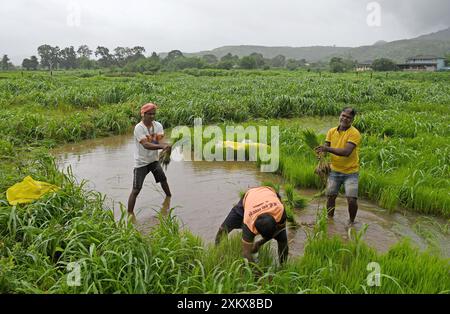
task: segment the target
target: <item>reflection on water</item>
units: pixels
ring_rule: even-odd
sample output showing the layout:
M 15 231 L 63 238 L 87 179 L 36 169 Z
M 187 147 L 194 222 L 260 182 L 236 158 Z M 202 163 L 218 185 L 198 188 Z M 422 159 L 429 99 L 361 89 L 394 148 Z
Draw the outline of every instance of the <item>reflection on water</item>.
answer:
M 136 228 L 146 234 L 157 222 L 158 213 L 167 214 L 169 208 L 174 208 L 173 212 L 179 219 L 182 226 L 190 229 L 193 233 L 202 237 L 206 243 L 213 243 L 216 232 L 234 204 L 238 202 L 240 192 L 266 181 L 281 182 L 280 178 L 273 174 L 260 172 L 255 163 L 245 162 L 177 162 L 171 161 L 166 173 L 173 196 L 166 199 L 160 186 L 155 184 L 151 173 L 147 177 L 143 188 L 137 199 L 135 210 Z M 120 217 L 120 203 L 126 204 L 131 190 L 133 175 L 133 135 L 125 135 L 86 141 L 78 144 L 68 145 L 53 152 L 58 156 L 60 168 L 65 168 L 70 165 L 76 177 L 80 180 L 84 179 L 88 180 L 88 187 L 107 195 L 109 205 L 114 209 L 116 217 Z M 392 214 L 368 202 L 360 200 L 356 228 L 359 229 L 365 222 L 369 225 L 365 238 L 366 242 L 380 251 L 384 251 L 404 237 L 409 237 L 423 250 L 430 242 L 422 237 L 414 227 L 420 216 L 409 213 L 405 214 L 398 213 Z M 297 212 L 297 220 L 301 225 L 296 228 L 289 227 L 288 232 L 291 255 L 299 255 L 303 253 L 307 232 L 311 231 L 318 209 L 326 205 L 323 197 L 312 200 L 306 209 Z M 337 198 L 335 218 L 329 223 L 329 234 L 347 238 L 346 222 L 348 218 L 346 198 Z M 450 243 L 448 233 L 441 233 L 435 229 L 437 235 L 435 241 L 445 256 L 450 256 Z M 318 191 L 299 190 L 301 195 L 310 197 Z

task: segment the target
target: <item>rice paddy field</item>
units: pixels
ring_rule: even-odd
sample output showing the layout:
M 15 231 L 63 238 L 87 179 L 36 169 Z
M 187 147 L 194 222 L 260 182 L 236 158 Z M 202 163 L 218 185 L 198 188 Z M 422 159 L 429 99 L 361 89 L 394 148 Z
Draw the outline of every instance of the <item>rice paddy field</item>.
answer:
M 331 74 L 310 72 L 188 70 L 178 73 L 163 73 L 150 76 L 110 76 L 96 72 L 22 73 L 18 72 L 0 73 L 0 293 L 357 293 L 450 293 L 450 265 L 448 259 L 432 250 L 420 250 L 404 239 L 385 253 L 375 251 L 364 243 L 364 228 L 350 235 L 349 241 L 327 236 L 327 222 L 324 212 L 319 214 L 314 228 L 309 232 L 303 256 L 291 259 L 284 265 L 277 265 L 268 246 L 260 253 L 258 265 L 241 258 L 239 234 L 213 248 L 187 230 L 182 230 L 174 215 L 160 216 L 160 222 L 150 234 L 139 233 L 124 214 L 118 221 L 106 206 L 104 196 L 77 183 L 71 174 L 59 171 L 49 150 L 66 143 L 107 136 L 128 133 L 139 120 L 139 107 L 150 100 L 160 106 L 157 119 L 167 128 L 183 125 L 192 126 L 194 118 L 202 118 L 204 124 L 280 126 L 280 165 L 278 173 L 291 187 L 321 189 L 321 180 L 313 173 L 318 161 L 301 137 L 306 127 L 297 118 L 336 117 L 336 127 L 342 107 L 353 106 L 359 112 L 353 125 L 361 131 L 363 139 L 360 151 L 360 196 L 392 211 L 412 211 L 426 218 L 439 217 L 448 223 L 439 226 L 447 236 L 450 216 L 450 73 Z M 61 187 L 59 191 L 27 205 L 10 206 L 6 200 L 6 189 L 29 175 Z M 367 280 L 373 261 L 381 267 L 380 285 L 371 285 Z M 73 261 L 81 266 L 80 285 L 69 285 Z

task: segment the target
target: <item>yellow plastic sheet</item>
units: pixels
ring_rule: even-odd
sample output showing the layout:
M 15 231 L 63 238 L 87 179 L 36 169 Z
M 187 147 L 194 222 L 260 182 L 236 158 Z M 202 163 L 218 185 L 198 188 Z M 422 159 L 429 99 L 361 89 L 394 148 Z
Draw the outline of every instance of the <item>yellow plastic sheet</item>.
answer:
M 34 180 L 31 176 L 27 176 L 23 181 L 16 184 L 12 186 L 8 189 L 6 193 L 7 199 L 10 205 L 15 205 L 19 204 L 30 203 L 40 198 L 44 195 L 49 192 L 55 192 L 59 190 L 59 187 L 45 182 L 39 181 Z
M 252 147 L 257 147 L 255 148 L 263 147 L 267 148 L 269 146 L 266 144 L 261 143 L 245 142 L 239 142 L 227 141 L 223 141 L 223 146 L 226 148 L 231 148 L 234 150 L 241 150 Z

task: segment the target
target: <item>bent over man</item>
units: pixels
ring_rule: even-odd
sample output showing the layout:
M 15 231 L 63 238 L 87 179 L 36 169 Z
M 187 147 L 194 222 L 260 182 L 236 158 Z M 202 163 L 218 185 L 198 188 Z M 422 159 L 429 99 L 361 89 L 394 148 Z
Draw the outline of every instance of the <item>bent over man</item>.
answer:
M 236 205 L 232 209 L 221 226 L 216 236 L 216 244 L 218 244 L 222 236 L 227 234 L 234 229 L 242 229 L 242 251 L 243 257 L 247 258 L 250 262 L 254 262 L 252 254 L 257 253 L 262 245 L 272 239 L 277 239 L 279 260 L 280 264 L 286 261 L 288 254 L 288 243 L 286 229 L 286 213 L 280 197 L 273 188 L 266 186 L 262 186 L 249 189 Z M 262 239 L 254 244 L 254 239 L 257 234 L 261 234 Z

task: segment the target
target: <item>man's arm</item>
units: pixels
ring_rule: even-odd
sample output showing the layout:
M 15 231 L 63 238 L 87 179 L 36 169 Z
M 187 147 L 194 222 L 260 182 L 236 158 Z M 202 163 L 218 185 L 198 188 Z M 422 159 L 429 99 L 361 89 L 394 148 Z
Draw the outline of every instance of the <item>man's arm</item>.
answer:
M 279 260 L 280 264 L 283 264 L 287 259 L 289 250 L 288 246 L 288 242 L 286 230 L 287 229 L 283 229 L 275 238 L 277 241 L 278 246 L 278 250 Z
M 322 146 L 320 146 L 315 149 L 317 153 L 324 152 L 328 152 L 338 156 L 342 156 L 347 157 L 351 154 L 356 146 L 354 143 L 348 142 L 346 144 L 344 148 L 333 148 L 329 146 L 331 144 L 327 141 L 326 144 Z
M 142 139 L 141 141 L 140 139 L 140 144 L 146 149 L 151 150 L 168 149 L 166 148 L 170 145 L 164 143 L 160 144 L 155 144 L 151 142 L 146 139 Z
M 243 239 L 242 240 L 242 253 L 243 257 L 247 259 L 250 262 L 254 262 L 254 260 L 252 256 L 252 249 L 254 244 L 252 242 L 248 242 Z
M 267 239 L 263 238 L 262 239 L 258 241 L 253 244 L 251 253 L 254 254 L 258 252 L 262 245 L 263 245 L 271 239 Z

